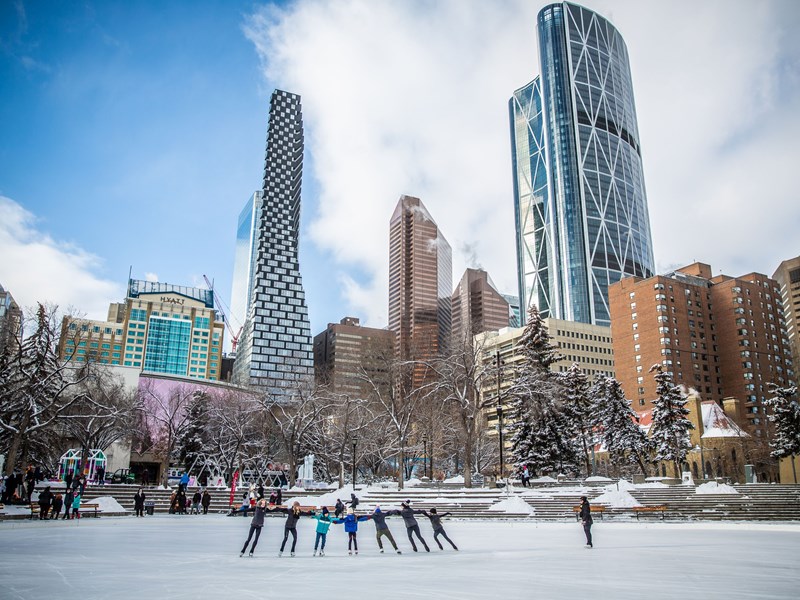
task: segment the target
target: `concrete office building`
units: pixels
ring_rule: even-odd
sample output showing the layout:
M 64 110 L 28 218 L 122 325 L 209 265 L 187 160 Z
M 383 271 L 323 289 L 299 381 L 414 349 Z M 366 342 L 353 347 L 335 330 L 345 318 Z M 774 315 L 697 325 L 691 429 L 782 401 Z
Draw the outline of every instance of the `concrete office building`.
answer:
M 523 323 L 529 306 L 536 305 L 543 317 L 609 326 L 608 286 L 626 276 L 648 277 L 654 274 L 654 262 L 637 121 L 627 48 L 621 35 L 608 20 L 583 7 L 565 2 L 547 6 L 537 15 L 540 75 L 514 93 L 509 102 L 517 247 L 519 291 Z
M 773 278 L 779 286 L 784 313 L 787 336 L 792 355 L 792 369 L 797 373 L 800 368 L 800 256 L 782 262 L 773 274 Z M 797 375 L 794 382 L 797 383 Z
M 248 315 L 238 345 L 233 377 L 234 383 L 262 387 L 275 398 L 290 399 L 296 392 L 296 386 L 310 383 L 313 377 L 313 353 L 310 329 L 298 258 L 298 244 L 304 140 L 301 103 L 298 95 L 276 89 L 271 96 L 263 186 L 259 205 L 251 220 L 259 228 L 248 250 L 254 254 L 249 262 L 243 253 L 243 259 L 251 270 L 247 304 Z M 242 233 L 242 240 L 249 235 L 246 214 Z M 242 297 L 234 300 L 241 305 Z
M 7 348 L 12 351 L 18 348 L 18 344 L 20 340 L 22 323 L 22 311 L 11 294 L 0 285 L 0 355 Z

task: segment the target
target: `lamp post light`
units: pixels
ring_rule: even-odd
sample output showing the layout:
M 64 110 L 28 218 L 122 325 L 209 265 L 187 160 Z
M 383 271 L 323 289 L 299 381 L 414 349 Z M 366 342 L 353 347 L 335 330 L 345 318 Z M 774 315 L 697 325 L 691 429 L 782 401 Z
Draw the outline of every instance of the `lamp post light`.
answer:
M 423 477 L 427 477 L 427 446 L 428 438 L 427 434 L 423 434 L 422 438 L 423 444 Z
M 501 359 L 499 349 L 496 352 L 496 365 L 497 375 L 496 379 L 497 391 L 497 404 L 496 409 L 498 420 L 499 446 L 500 471 L 499 475 L 502 480 L 504 473 L 504 444 L 503 409 L 501 397 L 501 370 L 503 361 Z
M 356 488 L 357 463 L 356 459 L 357 437 L 354 436 L 352 441 L 353 443 L 353 454 L 352 461 L 353 459 L 352 472 L 352 478 L 354 492 Z

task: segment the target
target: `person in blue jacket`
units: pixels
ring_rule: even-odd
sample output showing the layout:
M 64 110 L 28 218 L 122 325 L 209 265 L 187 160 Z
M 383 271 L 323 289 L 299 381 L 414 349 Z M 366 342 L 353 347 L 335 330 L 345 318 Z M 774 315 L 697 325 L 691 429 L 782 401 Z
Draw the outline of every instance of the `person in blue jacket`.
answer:
M 334 521 L 330 517 L 328 508 L 324 505 L 319 512 L 315 513 L 314 517 L 317 521 L 315 542 L 313 556 L 316 556 L 319 547 L 319 556 L 321 557 L 325 555 L 324 551 L 325 547 L 327 534 L 331 525 Z
M 366 521 L 370 518 L 368 515 L 356 516 L 352 508 L 347 508 L 347 515 L 342 519 L 334 519 L 332 523 L 344 523 L 344 528 L 348 535 L 348 554 L 352 555 L 353 553 L 358 554 L 357 539 L 358 521 Z

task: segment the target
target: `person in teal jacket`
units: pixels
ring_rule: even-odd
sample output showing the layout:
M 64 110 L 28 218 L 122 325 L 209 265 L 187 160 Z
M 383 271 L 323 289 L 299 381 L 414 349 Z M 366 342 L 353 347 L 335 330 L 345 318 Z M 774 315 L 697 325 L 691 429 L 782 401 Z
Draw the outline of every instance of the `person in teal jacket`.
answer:
M 328 507 L 322 506 L 320 512 L 315 513 L 314 517 L 317 521 L 316 532 L 316 536 L 313 555 L 316 556 L 318 548 L 320 548 L 319 555 L 321 557 L 325 555 L 324 551 L 325 547 L 327 534 L 331 525 L 335 521 L 330 517 Z
M 345 530 L 348 534 L 348 554 L 352 555 L 353 553 L 358 554 L 357 539 L 358 521 L 366 521 L 370 519 L 369 515 L 356 516 L 352 508 L 347 508 L 347 514 L 344 519 L 334 519 L 332 523 L 344 523 Z
M 76 519 L 74 518 L 80 519 L 80 513 L 79 511 L 80 507 L 81 497 L 80 493 L 76 493 L 72 502 L 72 517 L 70 518 Z

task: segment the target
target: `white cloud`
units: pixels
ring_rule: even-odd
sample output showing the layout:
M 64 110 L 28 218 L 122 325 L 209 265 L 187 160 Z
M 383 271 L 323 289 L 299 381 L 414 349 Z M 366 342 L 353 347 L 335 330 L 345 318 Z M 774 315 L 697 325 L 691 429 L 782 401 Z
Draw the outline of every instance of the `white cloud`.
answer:
M 0 282 L 22 307 L 33 307 L 37 302 L 57 304 L 62 310 L 74 308 L 92 319 L 106 319 L 109 302 L 118 301 L 125 296 L 125 291 L 118 285 L 102 278 L 97 273 L 102 263 L 100 258 L 68 242 L 54 240 L 46 233 L 38 230 L 35 216 L 13 200 L 0 195 Z
M 158 282 L 159 280 L 157 273 L 147 272 L 145 274 L 145 281 L 154 282 Z
M 370 325 L 386 325 L 389 217 L 401 193 L 420 197 L 454 249 L 453 277 L 457 281 L 466 265 L 479 261 L 504 292 L 517 293 L 507 103 L 512 92 L 538 74 L 536 14 L 542 5 L 520 0 L 495 3 L 456 0 L 404 2 L 300 0 L 283 9 L 268 7 L 249 18 L 245 32 L 258 49 L 268 81 L 302 95 L 308 147 L 320 192 L 318 213 L 310 217 L 312 240 L 336 258 L 346 299 Z M 646 2 L 598 0 L 584 3 L 610 19 L 626 38 L 631 58 L 656 255 L 662 265 L 702 260 L 735 275 L 757 270 L 770 273 L 780 260 L 798 253 L 796 234 L 800 210 L 791 180 L 800 123 L 793 107 L 798 105 L 797 48 L 790 29 L 799 11 L 791 2 Z M 354 268 L 372 277 L 361 283 L 347 273 Z

